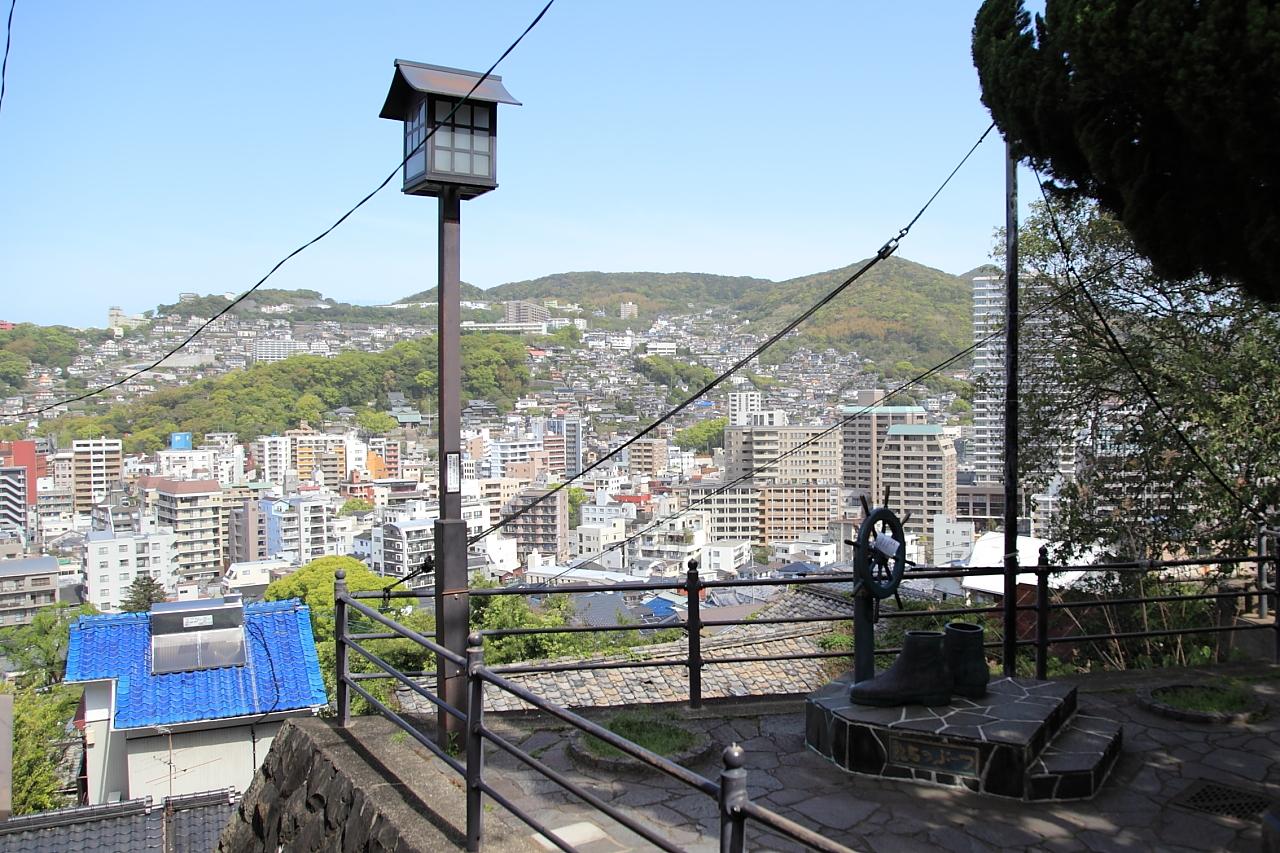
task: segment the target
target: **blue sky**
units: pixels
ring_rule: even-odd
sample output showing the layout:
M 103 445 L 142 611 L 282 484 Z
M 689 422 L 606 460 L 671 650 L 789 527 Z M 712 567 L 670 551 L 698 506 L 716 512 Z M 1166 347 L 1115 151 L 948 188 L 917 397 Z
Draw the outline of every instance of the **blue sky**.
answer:
M 499 190 L 463 205 L 462 278 L 483 287 L 570 270 L 693 271 L 783 279 L 846 265 L 869 255 L 904 225 L 989 123 L 968 51 L 975 2 L 596 2 L 561 0 L 497 71 L 522 105 L 501 113 Z M 85 0 L 19 0 L 0 128 L 0 319 L 102 326 L 110 304 L 138 313 L 183 292 L 240 292 L 375 186 L 400 159 L 400 128 L 377 117 L 397 57 L 479 70 L 486 68 L 542 6 L 533 2 L 138 2 L 110 4 Z M 435 200 L 402 196 L 397 180 L 337 231 L 286 266 L 267 286 L 315 289 L 337 299 L 366 304 L 391 301 L 435 284 Z M 986 260 L 1003 217 L 1003 144 L 994 132 L 900 248 L 900 256 L 960 273 Z

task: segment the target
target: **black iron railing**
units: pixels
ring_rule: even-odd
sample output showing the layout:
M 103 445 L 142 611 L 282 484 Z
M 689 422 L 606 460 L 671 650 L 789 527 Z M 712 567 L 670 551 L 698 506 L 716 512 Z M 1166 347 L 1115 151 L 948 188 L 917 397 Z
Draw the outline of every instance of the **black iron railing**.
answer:
M 671 842 L 500 735 L 484 722 L 485 684 L 510 695 L 718 801 L 722 852 L 743 851 L 747 819 L 820 851 L 848 851 L 843 846 L 749 799 L 742 750 L 735 744 L 725 750 L 718 782 L 708 779 L 631 742 L 572 711 L 549 702 L 506 676 L 529 673 L 683 666 L 688 672 L 688 703 L 694 709 L 703 705 L 702 672 L 705 666 L 789 660 L 850 658 L 848 649 L 781 655 L 706 655 L 701 631 L 710 628 L 846 622 L 850 613 L 747 619 L 703 619 L 700 599 L 706 590 L 760 586 L 850 587 L 856 579 L 850 573 L 808 577 L 705 581 L 692 566 L 682 581 L 596 585 L 571 584 L 542 587 L 475 588 L 468 591 L 475 597 L 675 590 L 687 596 L 687 614 L 681 622 L 659 626 L 683 628 L 688 640 L 687 651 L 654 659 L 592 660 L 486 666 L 485 640 L 522 635 L 639 630 L 647 626 L 569 626 L 491 630 L 470 634 L 465 655 L 443 647 L 430 638 L 407 628 L 362 601 L 421 598 L 424 594 L 409 590 L 350 592 L 340 571 L 335 585 L 337 704 L 339 725 L 349 725 L 352 691 L 466 779 L 468 850 L 478 850 L 482 833 L 482 797 L 486 795 L 562 849 L 573 850 L 538 819 L 494 789 L 484 777 L 484 743 L 488 743 L 557 784 L 661 850 L 679 850 Z M 996 606 L 965 606 L 883 612 L 883 618 L 1003 616 L 1002 625 L 1018 627 L 1020 613 L 1030 616 L 1031 630 L 1007 645 L 1002 638 L 986 643 L 987 648 L 1034 648 L 1034 671 L 1037 678 L 1046 677 L 1050 646 L 1110 642 L 1159 637 L 1269 630 L 1274 634 L 1274 656 L 1280 663 L 1280 619 L 1271 624 L 1243 623 L 1232 617 L 1228 624 L 1068 634 L 1054 633 L 1054 615 L 1084 608 L 1121 608 L 1152 604 L 1256 599 L 1259 615 L 1277 611 L 1275 583 L 1267 585 L 1265 567 L 1279 558 L 1261 551 L 1258 556 L 1127 562 L 1081 566 L 1051 566 L 1043 557 L 1039 565 L 1021 570 L 1036 577 L 1033 603 L 1004 599 Z M 1204 577 L 1170 575 L 1171 570 L 1212 566 L 1257 566 L 1252 587 L 1223 591 L 1065 600 L 1051 595 L 1051 577 L 1064 572 L 1082 572 L 1114 577 L 1129 574 L 1157 577 L 1165 585 L 1205 583 Z M 433 682 L 435 672 L 401 672 L 365 645 L 368 640 L 407 639 L 464 671 L 467 687 L 465 709 L 451 706 L 423 684 Z M 435 740 L 362 685 L 372 679 L 390 679 L 435 706 L 439 715 Z M 942 579 L 1005 575 L 1004 567 L 929 569 L 909 572 L 911 579 Z M 383 630 L 352 634 L 348 620 L 352 610 Z M 352 650 L 376 667 L 376 672 L 352 672 L 348 662 Z M 461 729 L 462 743 L 453 743 L 444 733 Z M 876 655 L 897 654 L 898 648 L 877 648 Z M 1015 662 L 1004 661 L 1008 672 Z

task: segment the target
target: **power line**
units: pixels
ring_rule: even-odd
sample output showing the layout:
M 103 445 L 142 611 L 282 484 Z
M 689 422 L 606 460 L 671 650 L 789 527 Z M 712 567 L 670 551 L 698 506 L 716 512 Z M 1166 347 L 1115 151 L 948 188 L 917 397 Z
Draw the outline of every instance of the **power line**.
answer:
M 657 429 L 779 341 L 819 310 L 830 303 L 876 265 L 890 256 L 933 202 L 995 127 L 993 122 L 984 131 L 910 221 L 855 272 L 747 355 L 743 357 L 700 389 L 623 443 L 565 481 L 556 485 L 524 506 L 467 540 L 469 547 L 522 516 L 540 503 L 566 488 Z
M 685 515 L 740 483 L 750 479 L 763 470 L 811 445 L 905 390 L 939 372 L 980 347 L 1004 334 L 1003 328 L 998 328 L 966 348 L 950 356 L 943 361 L 901 384 L 878 400 L 846 416 L 831 427 L 809 438 L 792 448 L 754 467 L 745 474 L 721 486 L 677 512 L 656 520 L 650 525 L 570 567 L 550 578 L 544 583 L 551 583 L 575 568 L 598 559 L 606 554 L 625 546 L 665 523 Z M 1036 315 L 1049 311 L 1067 298 L 1068 290 L 1034 310 L 1024 315 L 1019 322 L 1020 326 Z M 1118 259 L 1090 276 L 1091 280 L 1101 276 L 1136 256 L 1135 252 Z
M 16 0 L 11 0 L 11 6 L 8 15 L 6 30 L 5 48 L 4 52 L 3 61 L 0 65 L 0 110 L 2 108 L 6 86 L 7 74 L 7 67 L 11 46 L 14 11 L 16 7 Z
M 1144 394 L 1173 431 L 1180 442 L 1196 461 L 1223 490 L 1232 499 L 1243 509 L 1255 517 L 1265 521 L 1266 516 L 1259 507 L 1250 504 L 1236 492 L 1198 450 L 1164 406 L 1140 372 L 1116 334 L 1104 313 L 1075 270 L 1070 249 L 1061 230 L 1056 211 L 1049 199 L 1043 178 L 1037 170 L 1033 170 L 1036 175 L 1059 249 L 1063 255 L 1068 277 L 1075 276 L 1081 291 L 1094 314 L 1102 325 L 1111 345 L 1122 360 Z
M 466 104 L 471 96 L 491 75 L 496 68 L 519 44 L 540 21 L 556 0 L 549 0 L 522 32 L 491 65 L 447 115 L 430 127 L 423 138 L 379 184 L 345 212 L 333 223 L 316 236 L 296 248 L 281 259 L 258 281 L 194 330 L 189 336 L 154 362 L 102 387 L 41 407 L 16 413 L 16 417 L 36 416 L 52 409 L 90 398 L 122 385 L 157 368 L 162 363 L 182 350 L 207 328 L 230 311 L 259 288 L 290 260 L 329 235 L 389 184 L 408 161 L 436 132 L 442 125 L 447 124 L 461 107 Z

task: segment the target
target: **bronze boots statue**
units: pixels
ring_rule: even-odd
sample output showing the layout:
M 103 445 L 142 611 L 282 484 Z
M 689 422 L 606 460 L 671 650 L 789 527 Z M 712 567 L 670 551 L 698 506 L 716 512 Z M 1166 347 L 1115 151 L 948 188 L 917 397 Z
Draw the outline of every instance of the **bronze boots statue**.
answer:
M 895 706 L 907 704 L 944 705 L 951 701 L 951 680 L 943 650 L 944 633 L 935 631 L 909 630 L 904 636 L 902 650 L 889 669 L 874 678 L 857 683 L 851 688 L 850 697 L 855 704 L 879 706 Z
M 952 678 L 953 692 L 967 698 L 979 698 L 985 695 L 989 676 L 984 647 L 984 630 L 981 626 L 962 622 L 951 622 L 946 625 L 944 645 L 948 668 Z
M 985 694 L 989 675 L 983 647 L 983 627 L 976 625 L 954 622 L 946 624 L 946 632 L 910 630 L 905 633 L 902 651 L 889 669 L 874 678 L 854 684 L 850 691 L 851 701 L 856 704 L 886 707 L 913 704 L 932 706 L 950 704 L 952 692 L 970 698 L 978 698 Z

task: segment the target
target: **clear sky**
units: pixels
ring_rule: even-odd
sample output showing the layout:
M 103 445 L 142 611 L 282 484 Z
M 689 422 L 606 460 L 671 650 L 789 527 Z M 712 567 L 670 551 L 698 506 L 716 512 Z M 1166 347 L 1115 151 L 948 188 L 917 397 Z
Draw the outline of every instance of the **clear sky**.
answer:
M 500 118 L 498 190 L 463 205 L 462 278 L 482 287 L 572 270 L 702 272 L 783 279 L 842 266 L 866 257 L 903 226 L 989 123 L 970 58 L 969 38 L 977 0 L 921 0 L 917 3 L 561 0 L 497 71 L 522 106 L 504 108 Z M 110 304 L 138 313 L 185 292 L 240 292 L 376 185 L 400 159 L 401 127 L 377 118 L 397 57 L 483 71 L 533 17 L 543 0 L 475 2 L 223 2 L 18 0 L 0 132 L 0 319 L 102 327 Z M 401 195 L 398 179 L 336 232 L 288 264 L 266 286 L 317 289 L 329 297 L 364 304 L 388 302 L 435 285 L 435 200 Z M 1003 218 L 1003 143 L 994 132 L 900 247 L 899 256 L 959 273 L 986 261 Z

